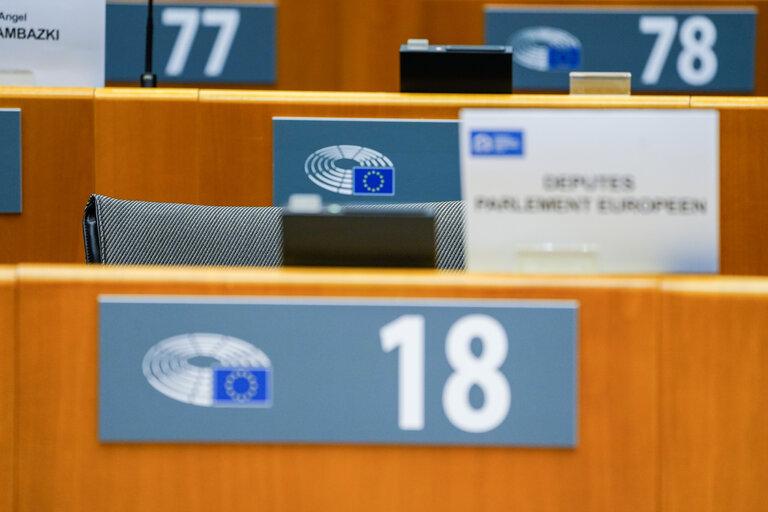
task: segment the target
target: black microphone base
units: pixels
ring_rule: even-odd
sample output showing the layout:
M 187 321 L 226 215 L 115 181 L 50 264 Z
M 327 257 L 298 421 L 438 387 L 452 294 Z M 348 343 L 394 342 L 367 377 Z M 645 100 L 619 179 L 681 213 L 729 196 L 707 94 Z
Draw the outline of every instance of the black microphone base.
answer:
M 157 87 L 157 76 L 153 73 L 143 73 L 140 78 L 140 87 Z

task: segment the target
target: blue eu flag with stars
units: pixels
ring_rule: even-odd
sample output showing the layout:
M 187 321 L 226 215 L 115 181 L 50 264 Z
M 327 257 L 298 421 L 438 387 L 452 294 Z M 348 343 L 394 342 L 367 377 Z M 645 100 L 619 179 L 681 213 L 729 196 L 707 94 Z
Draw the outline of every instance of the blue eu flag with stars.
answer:
M 267 368 L 232 367 L 213 367 L 214 387 L 214 404 L 222 406 L 266 407 L 271 406 L 272 397 L 271 384 L 271 369 Z
M 395 194 L 394 172 L 394 168 L 362 167 L 354 167 L 353 172 L 354 184 L 353 191 L 354 195 L 376 195 L 391 196 Z
M 558 70 L 562 71 L 569 70 L 577 70 L 581 68 L 581 52 L 580 48 L 572 47 L 550 47 L 548 53 L 548 65 L 550 70 Z

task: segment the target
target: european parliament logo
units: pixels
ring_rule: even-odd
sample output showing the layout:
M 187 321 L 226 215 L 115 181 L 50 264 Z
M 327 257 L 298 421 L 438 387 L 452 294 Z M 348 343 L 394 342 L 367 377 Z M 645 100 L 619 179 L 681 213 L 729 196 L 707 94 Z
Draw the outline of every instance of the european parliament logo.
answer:
M 190 333 L 172 337 L 161 341 L 149 349 L 142 362 L 142 370 L 149 384 L 159 392 L 176 401 L 203 407 L 271 407 L 273 394 L 271 362 L 264 352 L 244 340 L 221 334 L 203 333 Z
M 385 168 L 355 167 L 353 170 L 354 182 L 353 195 L 365 195 L 392 196 L 395 192 L 395 173 L 394 168 Z
M 322 148 L 315 151 L 306 159 L 304 169 L 307 176 L 315 185 L 332 192 L 345 195 L 394 195 L 394 166 L 391 160 L 381 153 L 373 149 L 361 146 L 351 145 L 335 145 Z M 358 174 L 359 169 L 364 170 Z
M 566 31 L 555 27 L 538 26 L 523 29 L 512 35 L 508 42 L 515 50 L 513 58 L 516 63 L 524 67 L 535 71 L 550 72 L 567 72 L 581 69 L 582 53 L 582 45 L 578 38 Z
M 471 153 L 474 156 L 523 156 L 524 152 L 524 140 L 522 131 L 511 131 L 473 130 L 470 137 Z

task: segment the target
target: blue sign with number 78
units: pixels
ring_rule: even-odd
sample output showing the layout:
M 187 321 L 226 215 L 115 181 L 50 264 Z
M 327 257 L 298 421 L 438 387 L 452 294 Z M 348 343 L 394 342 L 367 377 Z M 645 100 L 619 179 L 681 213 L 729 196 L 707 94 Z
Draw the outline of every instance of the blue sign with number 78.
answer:
M 754 90 L 756 28 L 756 10 L 752 8 L 682 10 L 662 8 L 648 8 L 641 10 L 585 7 L 577 8 L 540 9 L 516 7 L 490 7 L 485 9 L 485 43 L 495 45 L 512 45 L 514 50 L 515 90 L 568 90 L 570 71 L 619 71 L 632 73 L 632 89 L 639 91 L 662 91 L 691 93 L 714 92 L 748 93 Z

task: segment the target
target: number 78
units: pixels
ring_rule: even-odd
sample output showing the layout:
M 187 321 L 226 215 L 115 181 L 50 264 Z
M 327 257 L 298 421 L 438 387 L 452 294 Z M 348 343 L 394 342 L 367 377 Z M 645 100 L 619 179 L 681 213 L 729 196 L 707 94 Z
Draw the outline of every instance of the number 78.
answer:
M 715 77 L 718 67 L 717 55 L 712 51 L 717 38 L 717 30 L 711 19 L 698 15 L 689 17 L 681 24 L 679 32 L 679 39 L 683 49 L 678 56 L 676 66 L 679 77 L 686 83 L 690 85 L 699 86 L 709 83 Z M 657 84 L 667 59 L 679 24 L 674 16 L 641 16 L 639 20 L 639 29 L 642 34 L 656 34 L 657 37 L 646 64 L 641 77 L 642 84 L 650 85 Z

